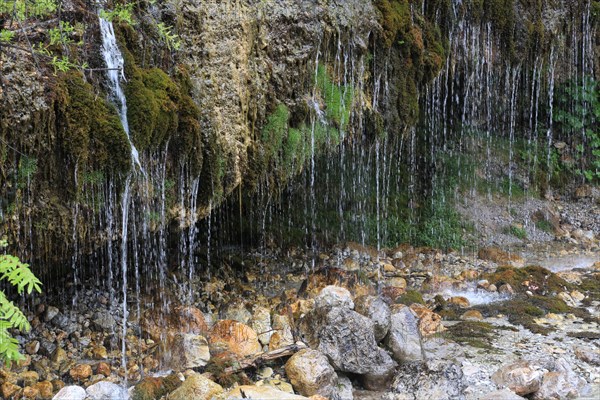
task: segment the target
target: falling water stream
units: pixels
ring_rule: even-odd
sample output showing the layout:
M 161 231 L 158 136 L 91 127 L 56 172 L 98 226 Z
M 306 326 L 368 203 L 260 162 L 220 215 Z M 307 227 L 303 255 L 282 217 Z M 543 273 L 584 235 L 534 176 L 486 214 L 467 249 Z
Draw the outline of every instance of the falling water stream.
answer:
M 299 231 L 304 232 L 303 242 L 310 249 L 311 269 L 316 267 L 319 243 L 353 241 L 376 247 L 377 254 L 392 243 L 414 240 L 424 209 L 435 210 L 439 203 L 463 200 L 464 193 L 475 194 L 478 175 L 492 183 L 498 166 L 493 163 L 496 147 L 505 146 L 508 156 L 507 171 L 509 206 L 514 194 L 512 188 L 524 178 L 517 175 L 518 140 L 525 136 L 529 148 L 535 148 L 534 157 L 527 165 L 527 179 L 533 179 L 538 171 L 537 148 L 550 165 L 555 138 L 553 114 L 558 63 L 565 57 L 553 43 L 549 55 L 539 55 L 529 66 L 526 61 L 516 66 L 501 58 L 499 40 L 488 21 L 475 26 L 458 17 L 449 29 L 449 50 L 443 69 L 431 83 L 419 89 L 420 121 L 396 136 L 390 133 L 394 127 L 384 126 L 386 132 L 367 133 L 366 113 L 386 113 L 394 106 L 392 79 L 398 72 L 389 52 L 379 51 L 373 54 L 372 68 L 364 55 L 357 56 L 355 36 L 337 34 L 332 55 L 327 53 L 327 44 L 321 41 L 308 62 L 314 74 L 310 96 L 305 99 L 308 110 L 306 140 L 302 143 L 306 164 L 277 197 L 269 179 L 260 180 L 254 199 L 241 198 L 230 208 L 218 209 L 214 198 L 209 198 L 204 222 L 200 218 L 199 194 L 204 182 L 183 162 L 167 167 L 168 142 L 153 154 L 139 154 L 130 137 L 126 99 L 122 85 L 125 80 L 123 60 L 111 21 L 99 18 L 110 99 L 115 105 L 131 148 L 132 173 L 125 177 L 107 176 L 104 185 L 85 187 L 86 201 L 101 210 L 91 224 L 103 232 L 107 239 L 97 256 L 106 279 L 111 305 L 121 300 L 121 363 L 127 380 L 127 324 L 134 307 L 128 310 L 128 288 L 135 285 L 135 315 L 139 318 L 142 311 L 141 290 L 155 291 L 156 305 L 166 312 L 171 306 L 167 294 L 169 282 L 175 281 L 181 291 L 179 301 L 195 305 L 200 262 L 210 266 L 218 262 L 223 235 L 218 231 L 228 226 L 240 227 L 229 240 L 242 242 L 260 236 L 263 254 L 267 252 L 267 236 L 275 231 L 282 240 Z M 345 101 L 339 102 L 341 121 L 334 123 L 328 119 L 331 112 L 318 86 L 322 68 L 332 75 L 332 84 L 344 100 L 348 93 L 354 94 L 349 111 Z M 74 251 L 71 261 L 76 291 L 83 276 L 76 270 L 85 244 L 77 242 L 78 224 L 86 210 L 74 206 L 72 210 Z M 587 35 L 570 55 L 573 63 L 584 64 L 578 75 L 582 80 L 594 66 L 590 60 L 592 35 Z M 503 300 L 501 295 L 490 295 L 469 287 L 465 292 L 450 292 L 446 295 L 465 295 L 474 304 Z M 330 153 L 318 154 L 323 129 L 329 146 L 329 129 L 339 129 L 339 146 Z M 471 148 L 480 148 L 483 160 L 481 171 L 469 168 L 470 159 L 463 157 Z M 449 161 L 457 160 L 457 178 L 471 186 L 462 191 L 444 175 L 450 170 Z M 435 214 L 421 235 L 436 237 L 445 217 Z M 178 220 L 177 233 L 173 238 L 168 227 L 173 213 Z M 169 192 L 174 192 L 176 211 L 170 214 Z M 175 278 L 169 269 L 174 266 L 184 273 Z M 589 24 L 589 15 L 583 15 L 581 24 Z M 169 168 L 175 171 L 176 179 L 169 179 Z M 490 200 L 493 187 L 485 187 Z M 175 248 L 176 256 L 170 258 L 171 247 Z M 207 252 L 200 258 L 200 246 Z M 205 274 L 211 279 L 209 267 Z

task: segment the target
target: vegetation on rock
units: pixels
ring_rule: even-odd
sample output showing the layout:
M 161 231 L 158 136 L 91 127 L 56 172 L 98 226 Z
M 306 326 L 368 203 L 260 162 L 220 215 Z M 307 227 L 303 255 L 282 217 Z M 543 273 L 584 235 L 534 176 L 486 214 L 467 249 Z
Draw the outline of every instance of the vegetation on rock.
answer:
M 16 329 L 26 333 L 30 328 L 29 321 L 22 311 L 9 300 L 4 292 L 0 290 L 0 360 L 5 362 L 8 366 L 12 361 L 18 361 L 23 358 L 18 349 L 18 341 L 10 334 L 9 330 Z M 34 290 L 41 293 L 41 283 L 31 271 L 28 264 L 23 263 L 17 257 L 3 253 L 0 257 L 0 280 L 5 280 L 13 287 L 14 287 L 19 295 L 24 293 L 31 294 Z M 0 249 L 4 249 L 7 245 L 6 241 L 0 239 Z

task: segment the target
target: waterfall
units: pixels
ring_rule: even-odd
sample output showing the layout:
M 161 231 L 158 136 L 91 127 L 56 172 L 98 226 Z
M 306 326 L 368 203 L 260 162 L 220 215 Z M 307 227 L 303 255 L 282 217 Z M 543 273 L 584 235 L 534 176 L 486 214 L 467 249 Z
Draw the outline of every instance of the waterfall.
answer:
M 100 28 L 102 39 L 102 52 L 107 68 L 107 73 L 109 86 L 111 93 L 111 99 L 116 106 L 123 128 L 127 135 L 131 148 L 132 161 L 141 169 L 139 154 L 131 140 L 129 133 L 129 128 L 127 116 L 127 108 L 126 99 L 120 83 L 121 79 L 125 80 L 124 71 L 124 60 L 122 54 L 119 49 L 117 43 L 112 22 L 99 17 Z

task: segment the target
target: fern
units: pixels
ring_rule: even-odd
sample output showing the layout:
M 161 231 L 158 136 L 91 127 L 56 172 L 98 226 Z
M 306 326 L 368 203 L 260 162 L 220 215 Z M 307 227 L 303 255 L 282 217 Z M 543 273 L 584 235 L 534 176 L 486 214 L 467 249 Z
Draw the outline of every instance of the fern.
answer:
M 7 365 L 11 362 L 20 360 L 22 357 L 18 350 L 18 341 L 11 336 L 9 329 L 17 329 L 21 331 L 29 331 L 30 325 L 26 317 L 21 310 L 10 301 L 6 296 L 4 292 L 0 291 L 0 357 Z M 0 256 L 0 280 L 7 280 L 12 286 L 16 287 L 18 294 L 25 292 L 29 294 L 33 291 L 41 292 L 41 282 L 31 271 L 28 264 L 23 263 L 15 256 L 5 254 Z M 8 246 L 5 240 L 0 240 L 0 249 Z

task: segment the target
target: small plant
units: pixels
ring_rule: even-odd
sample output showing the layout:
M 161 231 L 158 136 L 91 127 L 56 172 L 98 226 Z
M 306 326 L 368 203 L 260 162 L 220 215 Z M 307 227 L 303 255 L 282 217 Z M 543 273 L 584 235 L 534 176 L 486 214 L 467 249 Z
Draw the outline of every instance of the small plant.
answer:
M 526 230 L 522 227 L 515 225 L 509 225 L 511 226 L 505 228 L 504 231 L 505 234 L 509 234 L 518 238 L 522 240 L 526 240 L 527 236 Z
M 10 329 L 17 329 L 24 332 L 30 330 L 30 325 L 27 319 L 20 309 L 13 304 L 6 296 L 4 292 L 0 290 L 0 357 L 8 367 L 11 362 L 21 360 L 23 357 L 18 350 L 18 342 L 9 332 Z M 19 295 L 26 291 L 29 295 L 33 291 L 41 292 L 41 283 L 30 270 L 28 264 L 22 263 L 17 257 L 10 255 L 4 254 L 0 256 L 0 280 L 7 280 L 17 291 Z M 7 244 L 6 240 L 0 240 L 0 248 L 6 248 Z
M 134 25 L 133 16 L 133 2 L 125 5 L 117 5 L 114 10 L 108 11 L 101 9 L 99 15 L 103 19 L 111 22 L 115 20 L 121 21 L 126 23 L 130 25 Z
M 552 225 L 549 221 L 542 219 L 535 222 L 535 224 L 536 228 L 544 232 L 551 233 L 553 233 L 554 229 Z
M 181 42 L 177 34 L 172 33 L 172 27 L 166 25 L 161 21 L 157 26 L 159 36 L 164 43 L 170 51 L 175 51 L 179 50 L 181 46 Z
M 561 89 L 557 98 L 557 110 L 553 117 L 563 135 L 578 137 L 580 142 L 575 145 L 577 155 L 580 166 L 579 173 L 585 176 L 589 182 L 600 181 L 600 131 L 597 124 L 600 119 L 600 97 L 598 93 L 598 82 L 590 77 L 584 77 L 581 83 L 567 82 Z
M 71 33 L 75 32 L 75 28 L 67 21 L 60 21 L 58 27 L 49 29 L 50 45 L 67 45 L 73 43 L 73 41 L 70 37 Z
M 8 43 L 12 41 L 15 35 L 16 34 L 12 31 L 6 30 L 0 30 L 0 43 Z

